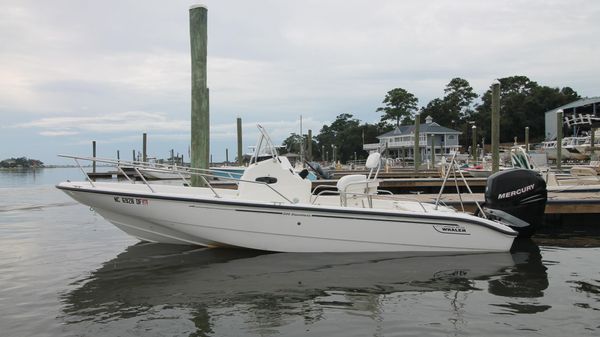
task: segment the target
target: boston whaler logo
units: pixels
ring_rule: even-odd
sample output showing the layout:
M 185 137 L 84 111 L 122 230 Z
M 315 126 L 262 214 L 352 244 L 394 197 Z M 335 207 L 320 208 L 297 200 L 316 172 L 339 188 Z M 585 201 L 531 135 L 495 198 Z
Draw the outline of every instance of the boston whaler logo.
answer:
M 440 233 L 451 234 L 470 235 L 467 230 L 465 226 L 461 225 L 449 224 L 442 224 L 438 225 L 433 225 L 434 229 Z
M 497 200 L 508 198 L 525 193 L 534 189 L 534 184 L 531 184 L 512 191 L 510 191 L 498 194 Z

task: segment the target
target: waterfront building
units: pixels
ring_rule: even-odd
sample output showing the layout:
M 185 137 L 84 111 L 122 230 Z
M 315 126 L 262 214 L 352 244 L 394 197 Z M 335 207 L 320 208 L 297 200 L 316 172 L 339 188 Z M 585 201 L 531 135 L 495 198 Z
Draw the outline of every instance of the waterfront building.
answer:
M 432 139 L 434 150 L 436 155 L 448 155 L 460 149 L 459 140 L 460 131 L 455 130 L 442 126 L 435 122 L 431 116 L 427 116 L 424 124 L 420 124 L 419 131 L 419 148 L 423 161 L 431 157 Z M 402 125 L 397 127 L 393 130 L 378 136 L 379 143 L 364 144 L 363 149 L 367 151 L 373 151 L 385 146 L 387 146 L 387 151 L 388 155 L 395 156 L 399 158 L 414 158 L 414 133 L 415 125 Z

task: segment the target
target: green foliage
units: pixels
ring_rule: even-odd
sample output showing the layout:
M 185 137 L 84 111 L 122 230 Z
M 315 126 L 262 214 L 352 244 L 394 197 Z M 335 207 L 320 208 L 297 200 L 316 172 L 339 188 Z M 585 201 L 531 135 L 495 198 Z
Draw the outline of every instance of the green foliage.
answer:
M 446 105 L 451 118 L 457 121 L 469 118 L 473 111 L 471 108 L 473 101 L 479 96 L 474 93 L 472 88 L 467 80 L 460 78 L 453 78 L 447 85 L 444 91 L 445 95 L 443 100 Z
M 382 102 L 386 106 L 377 108 L 377 112 L 383 111 L 384 113 L 381 117 L 381 122 L 391 121 L 395 121 L 395 125 L 399 127 L 401 119 L 412 116 L 417 109 L 418 99 L 411 93 L 401 88 L 396 88 L 389 91 Z
M 544 131 L 545 123 L 545 112 L 581 98 L 573 89 L 566 87 L 561 89 L 542 86 L 525 76 L 513 76 L 500 79 L 500 142 L 511 142 L 515 136 L 520 139 L 524 139 L 524 130 L 525 126 L 530 126 L 530 137 L 532 141 L 542 141 L 545 137 Z M 477 107 L 474 119 L 481 133 L 491 135 L 491 88 L 482 95 L 482 104 Z
M 467 80 L 460 78 L 453 78 L 446 86 L 444 90 L 445 96 L 442 98 L 437 98 L 429 102 L 421 111 L 422 117 L 431 116 L 435 122 L 443 126 L 453 128 L 457 125 L 464 125 L 472 117 L 473 111 L 472 107 L 473 101 L 479 96 L 474 93 L 472 88 Z
M 25 168 L 42 167 L 44 166 L 42 161 L 34 159 L 29 159 L 25 157 L 21 157 L 19 158 L 11 158 L 0 161 L 0 168 Z
M 302 152 L 301 147 L 307 159 L 308 160 L 312 159 L 307 157 L 308 141 L 308 135 L 303 135 L 303 137 L 293 132 L 289 137 L 284 140 L 282 144 L 282 148 L 278 149 L 280 154 L 292 153 L 299 154 Z M 312 154 L 313 158 L 320 158 L 320 150 L 316 141 L 315 137 L 313 135 L 312 144 Z

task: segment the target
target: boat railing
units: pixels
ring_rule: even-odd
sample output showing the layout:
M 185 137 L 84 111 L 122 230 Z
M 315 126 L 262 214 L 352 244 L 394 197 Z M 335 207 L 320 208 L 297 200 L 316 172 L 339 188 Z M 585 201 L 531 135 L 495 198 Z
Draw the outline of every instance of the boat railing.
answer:
M 441 202 L 441 197 L 447 182 L 452 172 L 453 178 L 462 211 L 465 212 L 464 204 L 458 183 L 457 171 L 459 174 L 461 179 L 469 194 L 474 195 L 462 171 L 459 164 L 456 160 L 456 151 L 451 158 L 447 168 L 436 200 L 434 209 L 437 210 Z M 475 203 L 478 209 L 480 214 L 485 218 L 487 218 L 479 202 L 475 200 Z
M 392 197 L 392 199 L 387 198 L 384 200 L 400 201 L 404 200 L 408 201 L 417 202 L 424 212 L 428 212 L 427 208 L 426 208 L 421 200 L 415 200 L 414 198 L 406 197 L 394 194 L 390 190 L 377 189 L 376 193 L 343 192 L 336 189 L 332 189 L 330 185 L 317 185 L 313 190 L 312 194 L 314 198 L 311 203 L 315 205 L 321 196 L 326 195 L 335 195 L 340 196 L 340 206 L 344 207 L 347 206 L 347 199 L 348 195 L 352 196 L 361 197 L 367 198 L 369 206 L 369 208 L 373 208 L 373 204 L 372 200 L 377 199 L 381 197 L 385 197 L 388 195 Z M 317 193 L 318 189 L 322 189 L 322 190 Z M 346 202 L 345 204 L 344 199 Z
M 230 180 L 238 184 L 241 182 L 262 185 L 269 189 L 288 203 L 293 204 L 293 202 L 266 182 L 246 180 L 233 176 L 230 172 L 222 170 L 185 167 L 155 163 L 151 163 L 140 161 L 128 161 L 94 157 L 87 157 L 67 155 L 58 155 L 59 157 L 73 159 L 76 164 L 84 175 L 92 187 L 96 187 L 95 182 L 84 169 L 79 161 L 88 161 L 115 166 L 119 173 L 125 177 L 130 183 L 135 184 L 137 180 L 134 178 L 139 178 L 148 188 L 152 193 L 156 193 L 156 191 L 144 176 L 143 171 L 150 171 L 177 174 L 185 186 L 191 186 L 190 182 L 186 179 L 185 175 L 194 176 L 199 176 L 206 187 L 208 187 L 217 198 L 222 198 L 208 179 Z M 127 172 L 129 170 L 133 170 L 135 174 L 133 180 Z

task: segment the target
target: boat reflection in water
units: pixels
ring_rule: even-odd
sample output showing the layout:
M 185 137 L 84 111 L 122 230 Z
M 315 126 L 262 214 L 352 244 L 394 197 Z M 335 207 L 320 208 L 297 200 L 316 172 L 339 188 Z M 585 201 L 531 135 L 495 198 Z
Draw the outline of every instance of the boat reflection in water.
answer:
M 191 247 L 159 244 L 138 244 L 130 247 L 87 277 L 73 284 L 74 289 L 62 296 L 64 319 L 67 328 L 74 324 L 84 325 L 86 329 L 130 320 L 147 321 L 160 319 L 183 320 L 189 325 L 187 332 L 210 333 L 219 320 L 218 316 L 226 314 L 228 320 L 248 321 L 247 315 L 259 326 L 281 327 L 291 320 L 300 320 L 306 324 L 322 319 L 323 312 L 337 308 L 360 311 L 366 315 L 376 315 L 384 304 L 382 299 L 389 294 L 402 293 L 424 294 L 441 291 L 452 302 L 464 300 L 469 293 L 485 291 L 486 283 L 489 294 L 496 296 L 520 298 L 539 297 L 548 286 L 548 280 L 538 247 L 530 241 L 520 241 L 513 253 L 456 254 L 448 255 L 429 253 L 389 253 L 323 254 L 271 253 L 249 250 L 215 249 L 199 249 Z M 500 309 L 511 312 L 532 312 L 546 310 L 541 307 L 532 306 L 525 308 L 519 305 L 503 302 Z M 447 296 L 450 291 L 463 294 L 459 296 Z M 460 303 L 450 305 L 460 308 Z

